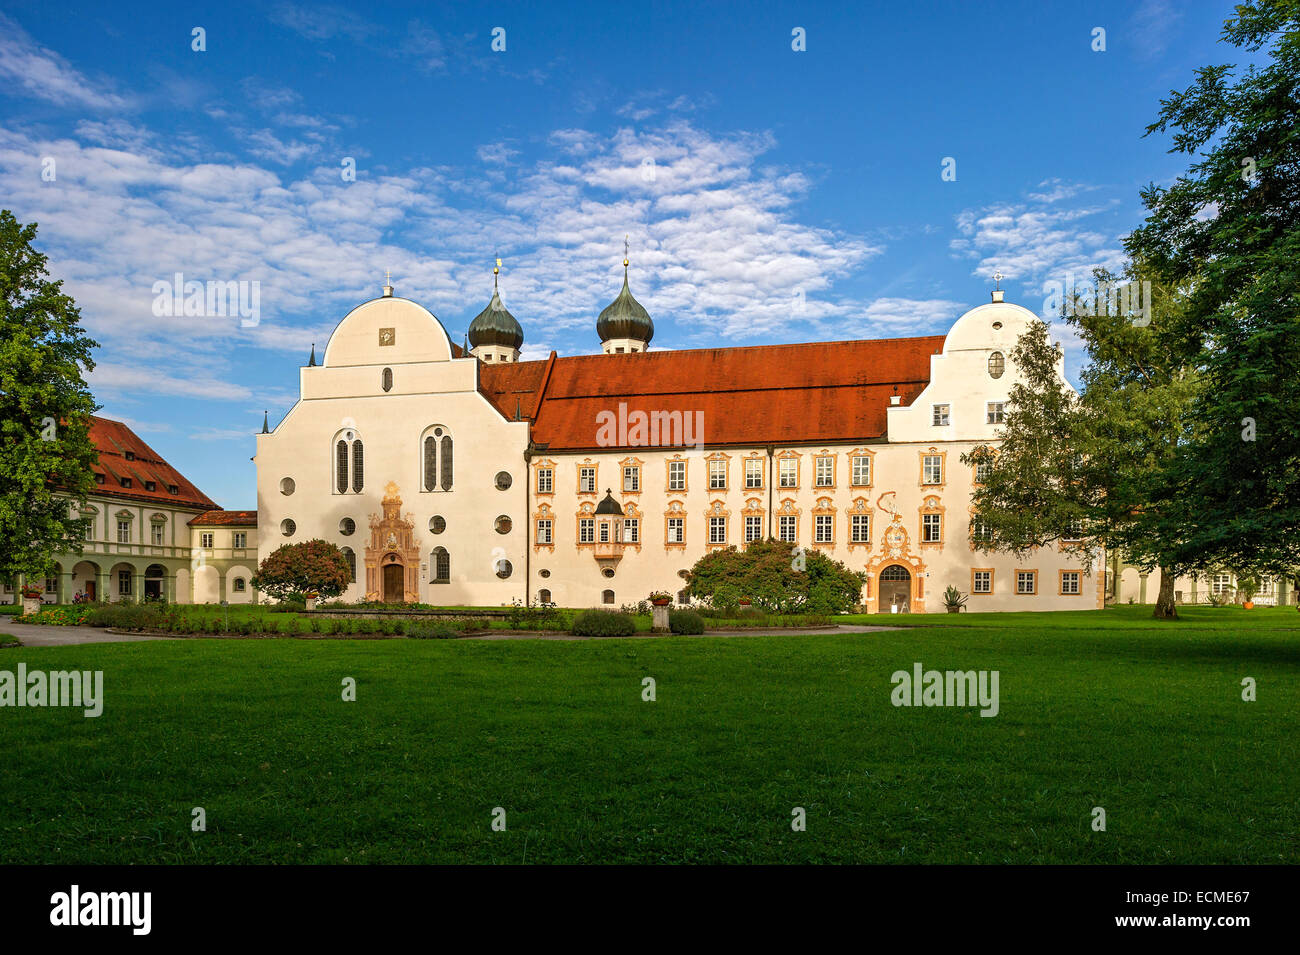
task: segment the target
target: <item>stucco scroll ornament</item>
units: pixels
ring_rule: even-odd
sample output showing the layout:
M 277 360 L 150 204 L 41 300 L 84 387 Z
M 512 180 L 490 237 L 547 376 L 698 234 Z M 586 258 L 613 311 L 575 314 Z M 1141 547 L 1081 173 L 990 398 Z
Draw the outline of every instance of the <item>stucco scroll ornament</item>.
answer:
M 881 508 L 891 515 L 891 519 L 895 520 L 899 518 L 899 512 L 896 503 L 896 491 L 887 491 L 880 495 L 877 501 L 877 507 Z

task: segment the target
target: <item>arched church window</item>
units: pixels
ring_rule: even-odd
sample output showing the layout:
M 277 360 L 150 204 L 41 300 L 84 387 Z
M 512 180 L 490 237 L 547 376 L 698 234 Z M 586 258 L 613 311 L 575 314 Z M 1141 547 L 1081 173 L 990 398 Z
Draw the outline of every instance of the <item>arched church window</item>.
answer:
M 348 489 L 349 467 L 349 449 L 346 441 L 341 439 L 336 444 L 336 488 L 338 493 L 346 493 Z
M 432 563 L 434 571 L 433 583 L 450 583 L 450 558 L 449 553 L 444 547 L 436 547 L 432 552 Z
M 429 435 L 424 438 L 423 449 L 423 474 L 424 488 L 427 492 L 436 490 L 437 468 L 436 463 L 437 440 L 433 435 Z
M 542 604 L 547 604 L 551 603 L 551 592 L 547 589 L 541 589 L 538 593 L 538 601 Z
M 381 384 L 383 392 L 389 392 L 393 386 L 393 373 L 391 368 L 385 368 L 382 373 L 381 380 Z
M 441 456 L 441 490 L 446 491 L 451 490 L 453 478 L 453 443 L 450 435 L 444 435 L 441 440 L 440 452 Z
M 613 590 L 604 590 L 602 593 L 602 603 L 608 605 L 613 605 L 615 602 L 615 594 Z
M 354 551 L 349 547 L 343 547 L 342 552 L 347 562 L 349 570 L 349 582 L 356 583 L 356 556 Z
M 333 485 L 336 493 L 343 494 L 351 492 L 360 493 L 364 483 L 364 449 L 362 440 L 355 430 L 348 429 L 338 433 L 334 440 L 334 478 Z
M 352 449 L 353 465 L 352 488 L 355 493 L 360 493 L 364 483 L 364 453 L 363 442 L 358 438 L 353 442 Z

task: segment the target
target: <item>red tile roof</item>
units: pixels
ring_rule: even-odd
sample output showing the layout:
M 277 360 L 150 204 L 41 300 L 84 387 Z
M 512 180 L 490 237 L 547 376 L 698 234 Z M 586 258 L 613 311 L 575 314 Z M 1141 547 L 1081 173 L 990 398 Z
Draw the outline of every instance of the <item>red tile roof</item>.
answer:
M 240 510 L 236 511 L 220 510 L 212 510 L 196 516 L 187 522 L 189 526 L 233 526 L 256 527 L 258 522 L 258 512 L 254 510 Z
M 632 411 L 703 412 L 703 442 L 708 445 L 825 444 L 865 441 L 884 437 L 890 397 L 896 394 L 908 406 L 929 382 L 930 357 L 943 349 L 944 335 L 912 338 L 582 356 L 528 362 L 479 365 L 479 389 L 506 418 L 514 420 L 517 407 L 522 418 L 532 421 L 532 440 L 555 450 L 597 450 L 597 415 L 606 410 L 618 414 L 620 401 Z
M 153 502 L 181 508 L 208 510 L 219 509 L 218 505 L 163 459 L 124 423 L 96 416 L 90 416 L 89 438 L 98 451 L 98 462 L 94 468 L 95 473 L 104 475 L 103 483 L 95 483 L 92 494 L 138 501 Z M 123 487 L 122 478 L 130 479 L 131 487 Z M 169 492 L 171 486 L 177 487 L 176 495 Z M 153 490 L 149 489 L 148 481 L 153 483 Z

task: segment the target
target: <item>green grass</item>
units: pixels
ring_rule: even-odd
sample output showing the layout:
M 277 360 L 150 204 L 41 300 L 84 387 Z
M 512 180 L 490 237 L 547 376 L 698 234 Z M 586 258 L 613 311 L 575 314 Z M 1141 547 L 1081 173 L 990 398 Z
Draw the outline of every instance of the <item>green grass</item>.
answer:
M 587 641 L 238 641 L 202 639 L 10 650 L 0 656 L 0 668 L 103 669 L 107 701 L 100 719 L 61 709 L 0 709 L 5 770 L 0 776 L 0 863 L 349 862 L 699 862 L 1258 863 L 1299 861 L 1300 615 L 1294 610 L 1191 609 L 1176 625 L 1147 620 L 1148 608 L 1086 613 L 891 617 L 907 629 L 877 633 Z M 981 719 L 973 709 L 892 707 L 890 675 L 919 661 L 935 669 L 998 669 L 1001 715 Z M 357 679 L 357 703 L 340 701 L 340 680 Z M 207 809 L 208 832 L 189 830 L 194 806 Z M 1258 703 L 1241 701 L 1241 679 L 1258 681 Z M 807 832 L 791 832 L 791 809 L 807 809 Z M 1107 832 L 1089 828 L 1094 806 L 1107 810 Z M 640 699 L 645 676 L 657 680 L 657 703 Z M 491 812 L 506 808 L 508 831 L 491 831 Z

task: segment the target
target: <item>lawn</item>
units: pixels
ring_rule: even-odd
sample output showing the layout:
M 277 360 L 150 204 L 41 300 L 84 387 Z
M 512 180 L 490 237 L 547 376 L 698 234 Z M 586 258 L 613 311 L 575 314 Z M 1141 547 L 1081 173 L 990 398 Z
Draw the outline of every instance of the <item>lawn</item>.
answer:
M 1183 622 L 1158 625 L 1142 607 L 1088 613 L 919 616 L 867 622 L 908 624 L 907 629 L 867 634 L 701 637 L 586 641 L 185 640 L 4 650 L 0 669 L 103 669 L 106 703 L 97 720 L 70 709 L 0 708 L 0 862 L 705 862 L 1252 863 L 1300 861 L 1300 615 L 1294 610 L 1189 609 Z M 984 719 L 974 709 L 893 707 L 890 676 L 920 661 L 927 669 L 998 670 L 1001 712 Z M 206 809 L 207 832 L 191 832 L 191 808 Z M 1241 700 L 1243 677 L 1258 681 L 1258 702 Z M 344 677 L 357 680 L 357 702 L 340 700 Z M 791 831 L 793 808 L 807 810 L 807 832 Z M 642 702 L 642 679 L 656 680 L 657 702 Z M 1091 830 L 1094 806 L 1106 811 L 1106 832 Z M 490 828 L 495 806 L 506 810 L 506 831 Z

